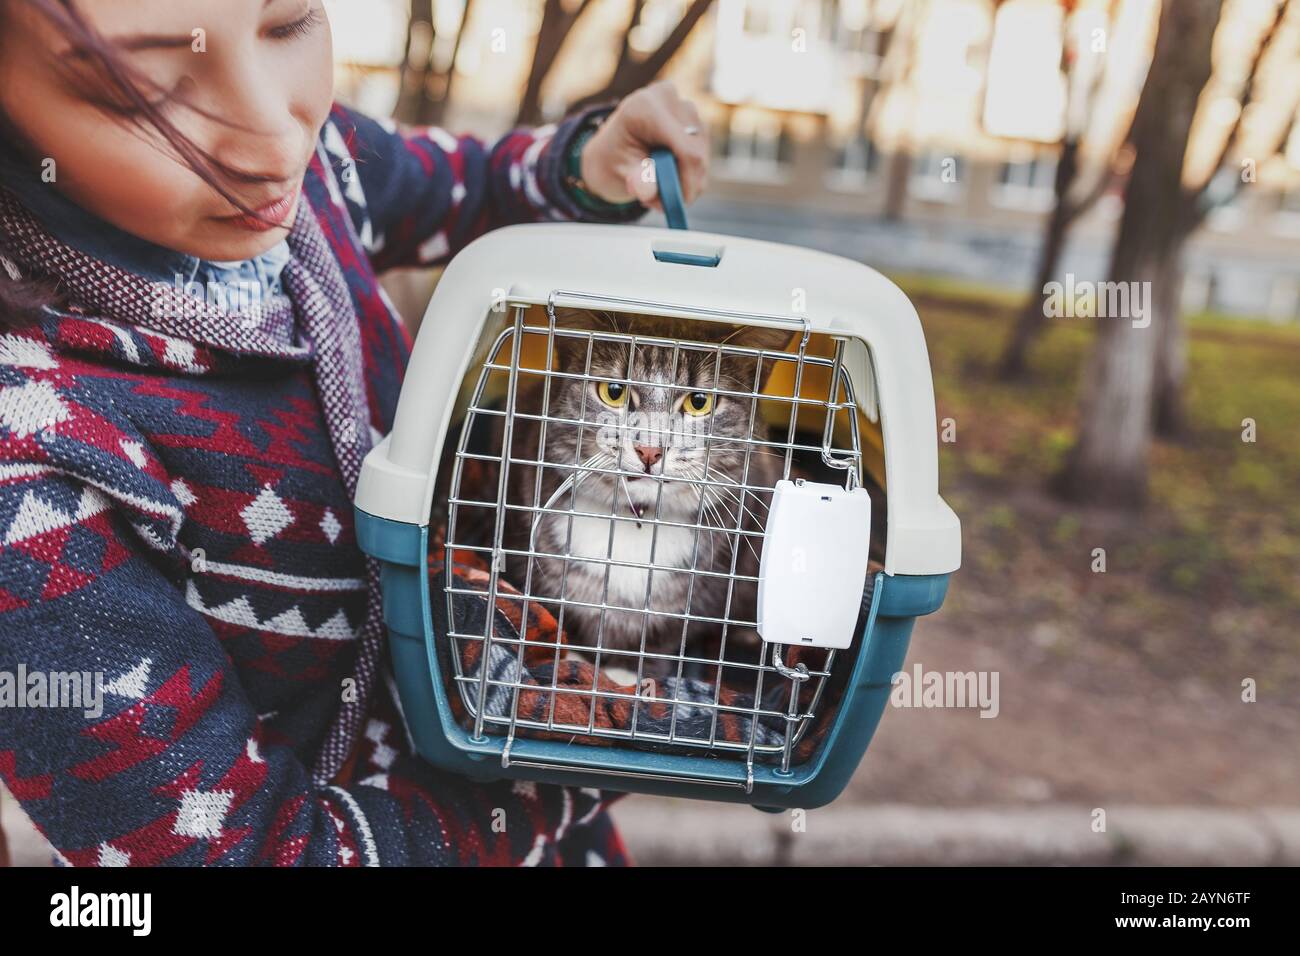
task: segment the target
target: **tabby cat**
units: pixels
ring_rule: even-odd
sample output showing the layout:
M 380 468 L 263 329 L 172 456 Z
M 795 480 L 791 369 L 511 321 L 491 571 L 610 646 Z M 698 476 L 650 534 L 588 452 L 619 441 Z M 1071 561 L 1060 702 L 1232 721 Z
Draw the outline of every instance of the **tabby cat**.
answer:
M 513 422 L 512 458 L 544 461 L 539 488 L 537 466 L 511 463 L 508 503 L 532 508 L 536 503 L 565 515 L 509 508 L 505 547 L 537 554 L 529 577 L 527 557 L 512 556 L 507 568 L 509 580 L 536 596 L 565 599 L 563 625 L 575 647 L 600 648 L 605 664 L 637 671 L 636 658 L 617 651 L 667 655 L 701 653 L 704 644 L 721 636 L 721 618 L 750 623 L 755 618 L 756 584 L 732 579 L 734 573 L 756 578 L 762 537 L 737 535 L 734 530 L 761 531 L 771 495 L 742 489 L 741 484 L 770 489 L 782 474 L 783 454 L 745 439 L 769 440 L 757 401 L 710 392 L 714 388 L 750 393 L 762 385 L 775 362 L 753 356 L 700 348 L 637 344 L 590 339 L 556 335 L 553 371 L 582 377 L 551 376 L 547 415 L 543 444 L 541 422 L 522 416 Z M 559 310 L 557 326 L 773 350 L 784 349 L 790 334 L 779 329 L 627 316 L 580 310 Z M 540 382 L 517 393 L 516 410 L 536 415 L 542 410 L 543 394 Z M 726 630 L 727 647 L 756 645 L 754 629 L 733 624 Z M 665 673 L 674 662 L 647 656 L 640 674 Z M 686 613 L 719 622 L 685 622 Z

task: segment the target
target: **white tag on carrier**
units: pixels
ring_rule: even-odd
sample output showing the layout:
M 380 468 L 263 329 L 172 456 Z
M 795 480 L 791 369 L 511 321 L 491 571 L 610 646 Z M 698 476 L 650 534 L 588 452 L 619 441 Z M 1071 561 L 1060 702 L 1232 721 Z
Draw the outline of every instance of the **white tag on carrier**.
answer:
M 851 491 L 837 485 L 809 482 L 799 479 L 777 481 L 769 511 L 760 563 L 757 609 L 757 629 L 764 642 L 838 649 L 848 648 L 853 640 L 867 574 L 871 524 L 870 492 L 860 486 Z

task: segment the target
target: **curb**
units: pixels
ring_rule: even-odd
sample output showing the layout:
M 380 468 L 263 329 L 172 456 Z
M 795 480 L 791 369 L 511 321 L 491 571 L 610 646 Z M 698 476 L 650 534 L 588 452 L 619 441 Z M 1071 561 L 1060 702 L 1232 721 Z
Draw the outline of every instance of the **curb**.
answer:
M 1252 809 L 1144 806 L 1106 807 L 1106 833 L 1092 832 L 1093 808 L 1070 805 L 924 808 L 900 804 L 859 805 L 807 811 L 801 820 L 789 812 L 768 815 L 748 807 L 635 796 L 618 802 L 611 811 L 635 861 L 642 865 L 855 865 L 922 866 L 998 865 L 1300 866 L 1300 809 L 1274 808 Z M 50 866 L 50 852 L 10 796 L 2 804 L 13 865 Z
M 794 811 L 771 815 L 740 806 L 635 797 L 618 803 L 611 810 L 634 860 L 643 865 L 1070 865 L 1241 866 L 1300 865 L 1300 808 L 1239 809 L 1174 806 L 1119 806 L 1106 809 L 1105 832 L 1093 832 L 1094 808 L 1070 805 L 927 808 L 896 804 L 864 805 L 807 811 L 801 820 Z

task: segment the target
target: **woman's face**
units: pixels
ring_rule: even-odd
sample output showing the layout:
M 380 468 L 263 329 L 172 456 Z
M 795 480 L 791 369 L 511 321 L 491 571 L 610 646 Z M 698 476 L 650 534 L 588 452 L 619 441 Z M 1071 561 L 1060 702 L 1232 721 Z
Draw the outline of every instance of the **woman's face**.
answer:
M 245 216 L 194 173 L 152 129 L 115 114 L 109 86 L 87 59 L 23 0 L 0 0 L 0 109 L 36 152 L 36 161 L 53 160 L 54 188 L 119 228 L 164 247 L 209 260 L 241 260 L 261 254 L 281 240 L 295 213 L 303 176 L 333 98 L 331 37 L 321 0 L 80 0 L 77 6 L 91 27 L 122 50 L 122 56 L 159 88 L 141 90 L 149 100 L 163 101 L 168 119 L 198 147 L 241 176 L 227 187 L 260 216 L 282 225 L 271 228 Z M 175 103 L 177 96 L 203 113 Z M 57 68 L 60 61 L 72 69 L 71 76 Z

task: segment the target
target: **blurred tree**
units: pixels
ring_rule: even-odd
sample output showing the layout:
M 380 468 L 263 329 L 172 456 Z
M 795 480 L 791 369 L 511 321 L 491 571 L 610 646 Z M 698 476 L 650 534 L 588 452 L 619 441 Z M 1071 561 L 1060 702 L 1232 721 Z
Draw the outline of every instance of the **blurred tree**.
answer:
M 1280 26 L 1286 17 L 1291 0 L 1281 0 L 1260 40 L 1237 93 L 1238 105 L 1234 120 L 1208 173 L 1191 191 L 1183 207 L 1183 219 L 1180 224 L 1185 238 L 1201 226 L 1211 211 L 1234 200 L 1249 180 L 1241 169 L 1228 165 L 1233 152 L 1242 149 L 1243 122 L 1255 100 L 1260 66 L 1270 54 L 1278 40 Z M 1176 303 L 1169 320 L 1160 327 L 1153 387 L 1153 411 L 1155 432 L 1162 437 L 1173 438 L 1185 435 L 1187 425 L 1184 398 L 1187 366 L 1185 325 Z M 1285 129 L 1283 137 L 1271 144 L 1265 144 L 1269 155 L 1285 143 Z
M 905 86 L 910 71 L 916 59 L 922 24 L 929 12 L 929 1 L 914 0 L 902 4 L 898 12 L 885 61 L 882 65 L 883 86 L 901 89 Z M 911 145 L 905 132 L 900 129 L 895 139 L 887 166 L 885 199 L 883 218 L 892 223 L 903 220 L 912 169 Z M 880 96 L 882 91 L 878 88 L 873 96 Z
M 1058 156 L 1053 185 L 1053 206 L 1046 223 L 1033 285 L 1028 299 L 1008 337 L 998 364 L 998 375 L 1005 380 L 1022 379 L 1028 372 L 1028 352 L 1048 325 L 1043 303 L 1044 288 L 1056 275 L 1071 226 L 1101 198 L 1115 177 L 1114 164 L 1123 152 L 1106 158 L 1085 178 L 1081 153 L 1084 137 L 1090 131 L 1105 73 L 1104 66 L 1098 66 L 1076 45 L 1081 38 L 1076 31 L 1071 38 L 1067 19 L 1061 66 L 1066 79 L 1067 97 L 1063 133 L 1058 145 Z M 1113 21 L 1114 1 L 1106 3 L 1107 36 Z
M 473 6 L 473 0 L 465 0 L 451 55 L 445 73 L 438 70 L 433 58 L 436 33 L 433 0 L 412 0 L 405 47 L 406 55 L 401 66 L 399 94 L 392 116 L 400 122 L 413 125 L 440 125 L 443 121 L 451 98 L 456 62 Z
M 578 0 L 577 5 L 567 4 L 562 0 L 544 0 L 543 15 L 535 42 L 531 64 L 516 119 L 516 125 L 534 125 L 542 121 L 541 106 L 541 92 L 543 84 L 553 66 L 570 31 L 591 5 L 591 0 Z
M 441 93 L 435 102 L 433 113 L 433 122 L 440 125 L 443 121 L 452 96 L 454 81 L 457 74 L 455 68 L 465 34 L 471 15 L 475 0 L 464 0 L 461 20 L 456 34 Z
M 908 144 L 900 139 L 890 155 L 887 170 L 885 206 L 883 212 L 883 218 L 891 222 L 899 222 L 903 219 L 911 174 L 913 157 Z
M 1188 207 L 1195 201 L 1182 184 L 1183 164 L 1200 95 L 1210 77 L 1212 44 L 1223 0 L 1167 0 L 1162 5 L 1154 55 L 1135 114 L 1131 136 L 1135 157 L 1124 194 L 1124 211 L 1111 255 L 1109 279 L 1129 290 L 1131 311 L 1134 293 L 1146 296 L 1146 325 L 1121 315 L 1099 319 L 1097 340 L 1084 377 L 1080 435 L 1059 478 L 1058 491 L 1071 500 L 1121 507 L 1139 507 L 1146 499 L 1156 357 L 1163 325 L 1176 320 L 1181 282 L 1181 252 L 1189 231 Z
M 676 25 L 655 49 L 644 56 L 638 57 L 635 53 L 631 39 L 635 29 L 639 23 L 646 0 L 633 0 L 631 13 L 621 39 L 619 56 L 612 75 L 604 87 L 581 98 L 572 107 L 577 108 L 619 98 L 653 81 L 677 52 L 691 32 L 712 4 L 713 0 L 692 0 Z
M 1162 7 L 1155 52 L 1134 120 L 1130 141 L 1136 153 L 1124 194 L 1124 212 L 1111 256 L 1109 280 L 1128 285 L 1130 302 L 1139 294 L 1146 298 L 1145 323 L 1113 315 L 1100 320 L 1097 341 L 1085 375 L 1080 436 L 1059 479 L 1059 490 L 1069 499 L 1122 507 L 1139 506 L 1146 498 L 1149 450 L 1153 429 L 1167 435 L 1182 427 L 1182 390 L 1186 372 L 1185 347 L 1180 315 L 1183 247 L 1211 209 L 1227 200 L 1210 188 L 1239 139 L 1242 120 L 1253 99 L 1259 64 L 1271 49 L 1290 0 L 1277 4 L 1239 87 L 1237 115 L 1208 174 L 1199 184 L 1185 185 L 1184 166 L 1193 122 L 1211 74 L 1211 52 L 1223 0 L 1167 0 Z M 1225 192 L 1235 196 L 1248 177 L 1233 175 L 1234 185 Z
M 881 91 L 885 87 L 899 57 L 894 50 L 894 40 L 903 17 L 900 8 L 891 20 L 876 23 L 875 36 L 875 69 L 864 69 L 855 131 L 858 138 L 858 147 L 865 158 L 874 148 L 868 126 L 872 107 Z
M 433 103 L 432 82 L 435 73 L 432 57 L 436 33 L 432 0 L 411 0 L 405 47 L 405 56 L 401 65 L 399 95 L 392 115 L 400 122 L 415 125 L 429 125 L 432 121 Z

